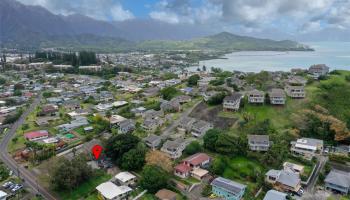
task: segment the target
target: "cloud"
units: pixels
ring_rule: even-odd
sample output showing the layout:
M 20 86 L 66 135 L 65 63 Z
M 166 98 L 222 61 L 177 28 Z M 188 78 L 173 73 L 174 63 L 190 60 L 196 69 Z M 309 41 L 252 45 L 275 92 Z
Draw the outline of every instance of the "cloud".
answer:
M 193 5 L 192 0 L 174 0 L 170 1 L 166 0 L 162 0 L 156 4 L 156 10 L 150 12 L 149 16 L 153 19 L 173 24 L 183 23 L 186 24 L 193 24 L 198 23 L 202 24 L 211 22 L 219 20 L 222 16 L 222 12 L 221 5 L 214 4 L 209 1 L 202 0 L 202 4 L 198 5 Z
M 214 24 L 225 28 L 229 27 L 242 30 L 245 32 L 257 32 L 267 28 L 281 28 L 288 32 L 307 31 L 314 31 L 320 29 L 328 24 L 312 19 L 318 16 L 323 17 L 327 15 L 332 7 L 338 0 L 276 0 L 188 0 L 161 0 L 150 14 L 150 18 L 170 23 L 189 23 Z M 336 18 L 337 14 L 331 19 L 329 19 L 329 23 L 332 21 L 342 21 L 348 23 L 349 17 Z M 337 9 L 334 13 L 349 12 L 347 8 L 341 11 Z M 201 2 L 196 4 L 193 2 Z
M 121 21 L 134 18 L 134 16 L 132 12 L 128 10 L 124 9 L 120 1 L 121 0 L 17 0 L 27 5 L 37 5 L 42 6 L 54 13 L 57 14 L 67 15 L 72 14 L 80 14 L 88 16 L 96 19 L 103 20 L 108 20 Z

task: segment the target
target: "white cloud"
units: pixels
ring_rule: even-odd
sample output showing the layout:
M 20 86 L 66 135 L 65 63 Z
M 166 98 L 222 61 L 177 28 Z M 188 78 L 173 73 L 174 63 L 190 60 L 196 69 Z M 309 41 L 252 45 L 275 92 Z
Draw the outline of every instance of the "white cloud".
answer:
M 82 14 L 96 19 L 103 20 L 108 20 L 121 21 L 129 19 L 134 18 L 134 16 L 132 12 L 128 10 L 124 9 L 120 1 L 121 0 L 17 0 L 23 3 L 29 5 L 39 5 L 44 7 L 50 11 L 56 14 L 61 14 L 65 15 L 74 14 Z
M 128 10 L 124 10 L 122 6 L 121 5 L 117 5 L 111 8 L 111 13 L 113 20 L 118 21 L 122 21 L 134 18 L 134 15 Z

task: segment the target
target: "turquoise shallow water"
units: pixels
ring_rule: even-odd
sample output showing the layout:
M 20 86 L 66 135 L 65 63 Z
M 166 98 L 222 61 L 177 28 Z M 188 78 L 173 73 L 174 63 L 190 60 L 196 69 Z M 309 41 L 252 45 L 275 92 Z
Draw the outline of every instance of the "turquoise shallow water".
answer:
M 207 68 L 214 67 L 218 67 L 228 71 L 238 70 L 248 72 L 258 72 L 262 70 L 273 71 L 288 71 L 292 68 L 307 68 L 313 64 L 326 64 L 332 69 L 343 69 L 350 70 L 350 42 L 315 42 L 311 43 L 305 43 L 316 50 L 312 52 L 279 52 L 263 51 L 237 52 L 225 55 L 225 59 L 218 59 L 203 61 L 199 62 L 199 66 L 207 65 Z M 198 66 L 190 67 L 190 70 L 196 70 Z

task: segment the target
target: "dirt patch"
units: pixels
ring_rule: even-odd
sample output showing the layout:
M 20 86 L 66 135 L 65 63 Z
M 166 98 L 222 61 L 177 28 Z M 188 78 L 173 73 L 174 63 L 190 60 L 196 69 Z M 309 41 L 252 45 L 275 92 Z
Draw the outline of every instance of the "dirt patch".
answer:
M 190 115 L 190 117 L 203 120 L 208 122 L 213 123 L 214 127 L 216 128 L 223 129 L 227 129 L 231 127 L 237 120 L 236 118 L 227 118 L 218 116 L 218 115 L 222 110 L 222 105 L 213 107 L 209 107 L 204 101 L 195 107 Z

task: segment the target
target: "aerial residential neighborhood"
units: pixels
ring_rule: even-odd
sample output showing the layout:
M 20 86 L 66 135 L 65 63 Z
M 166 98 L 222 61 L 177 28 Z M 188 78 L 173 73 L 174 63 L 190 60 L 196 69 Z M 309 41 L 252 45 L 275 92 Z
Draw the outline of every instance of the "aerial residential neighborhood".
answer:
M 349 146 L 341 142 L 347 138 L 347 129 L 342 129 L 340 120 L 321 104 L 310 103 L 317 95 L 312 88 L 319 87 L 343 76 L 347 71 L 325 73 L 326 79 L 315 79 L 315 67 L 294 74 L 290 72 L 263 72 L 258 73 L 228 72 L 215 69 L 191 72 L 184 69 L 172 72 L 163 69 L 158 75 L 150 76 L 154 69 L 131 72 L 121 72 L 105 77 L 98 72 L 112 66 L 79 68 L 79 73 L 65 73 L 63 69 L 52 72 L 51 64 L 46 64 L 48 71 L 37 72 L 38 68 L 29 66 L 18 72 L 5 67 L 1 92 L 2 135 L 14 131 L 7 144 L 7 150 L 11 160 L 24 167 L 29 176 L 34 176 L 43 191 L 53 198 L 73 199 L 77 198 L 128 199 L 138 198 L 143 199 L 155 198 L 162 199 L 198 199 L 207 197 L 213 199 L 300 199 L 312 195 L 347 195 L 350 187 L 350 176 L 345 167 Z M 7 195 L 24 196 L 31 193 L 30 186 L 24 186 L 20 174 L 13 171 L 11 177 L 17 175 L 18 179 L 4 179 L 2 192 Z M 80 180 L 69 186 L 63 181 L 72 175 L 68 170 L 66 175 L 61 169 L 80 163 L 80 173 L 89 184 L 88 188 Z M 92 156 L 91 149 L 96 145 L 101 145 L 104 150 L 98 160 Z M 71 187 L 84 187 L 87 193 L 65 193 Z M 230 81 L 239 76 L 240 87 Z M 261 86 L 259 79 L 267 77 L 268 81 Z M 328 126 L 320 122 L 329 119 Z M 18 120 L 17 126 L 10 126 Z M 102 57 L 96 54 L 96 59 Z
M 45 0 L 0 0 L 0 200 L 350 200 L 350 70 L 349 15 L 350 3 L 346 0 L 285 1 L 195 0 L 149 0 L 145 1 L 103 0 L 81 0 L 67 1 Z

